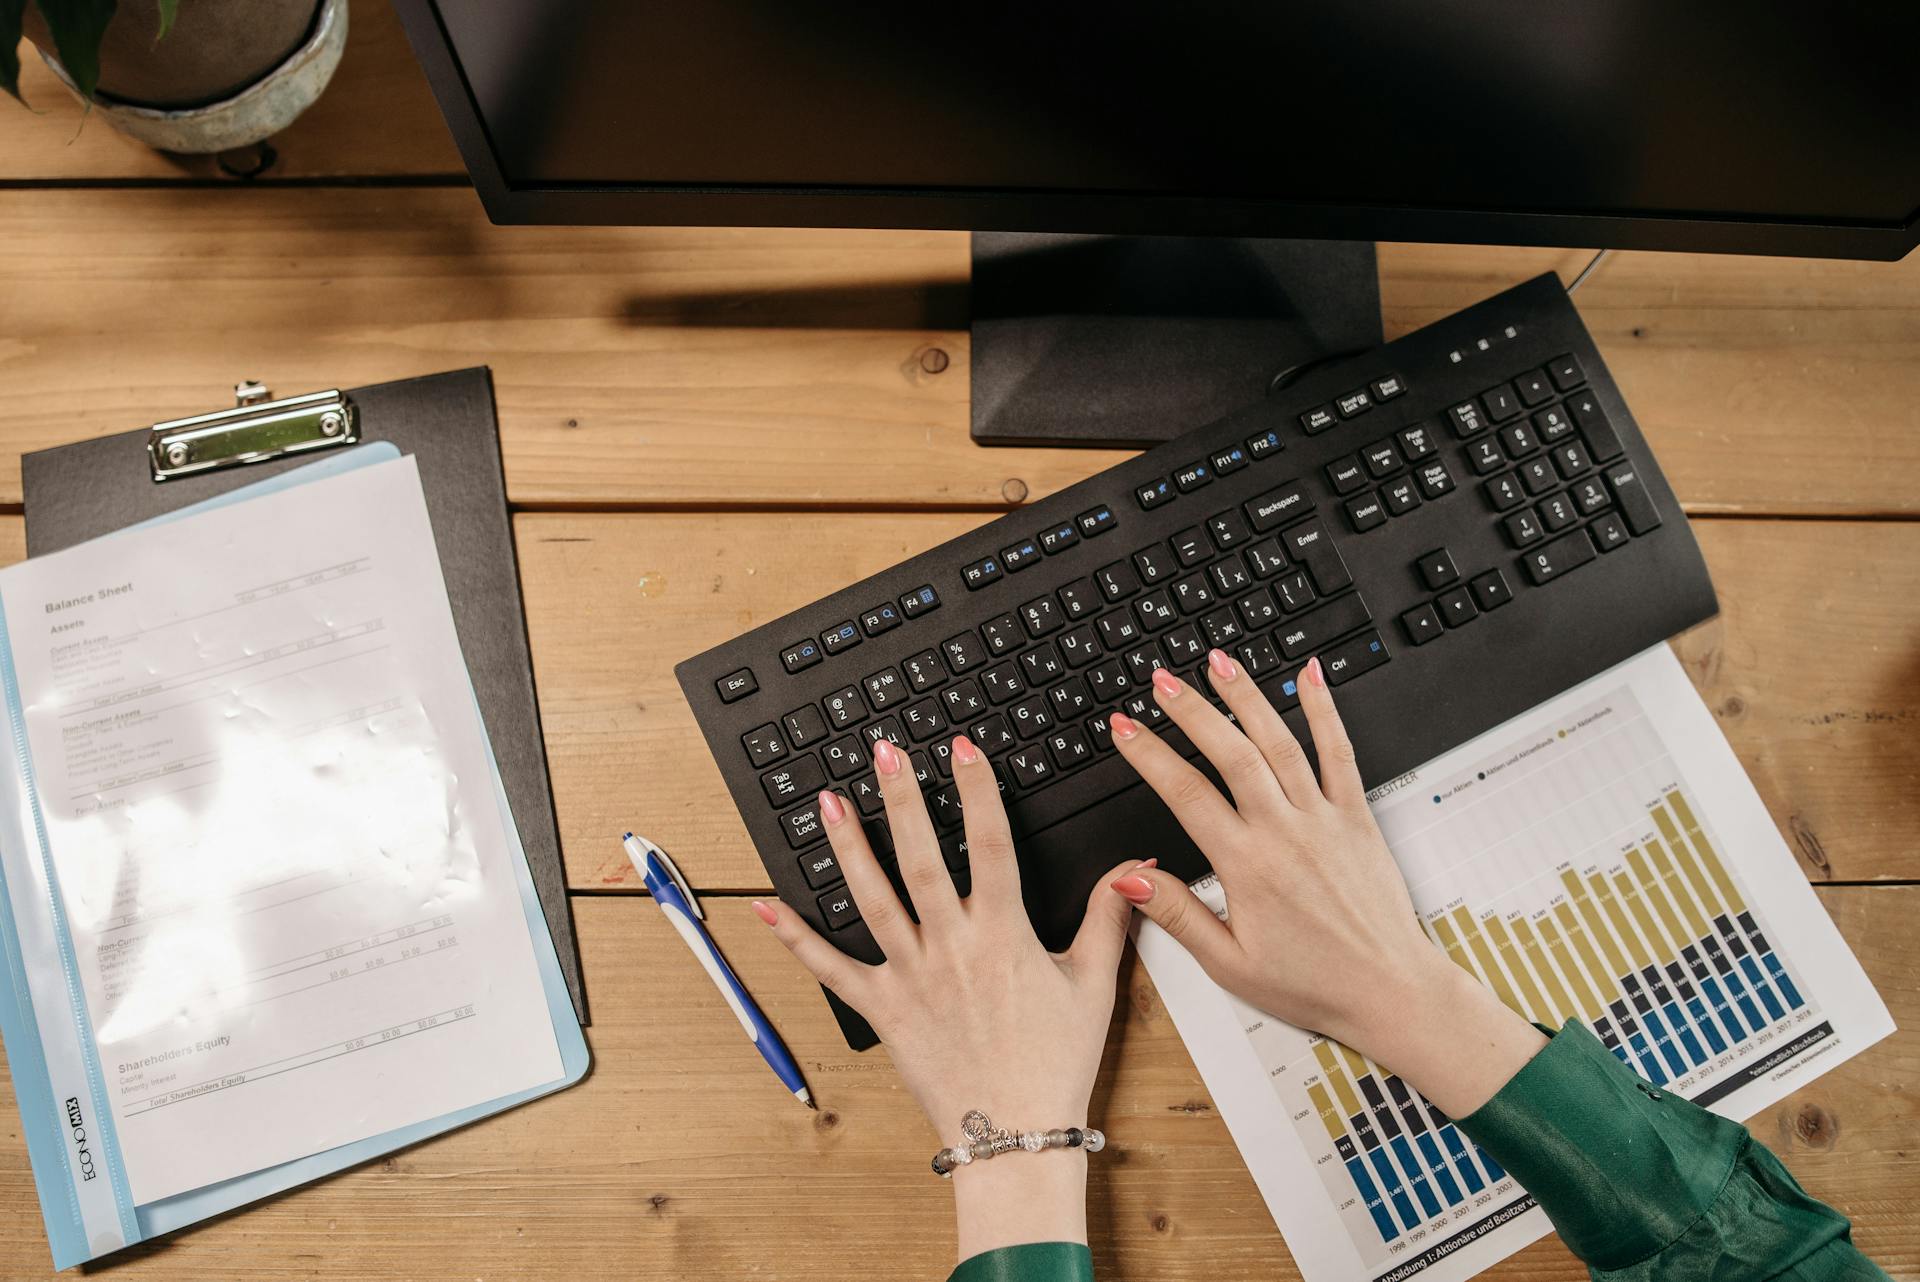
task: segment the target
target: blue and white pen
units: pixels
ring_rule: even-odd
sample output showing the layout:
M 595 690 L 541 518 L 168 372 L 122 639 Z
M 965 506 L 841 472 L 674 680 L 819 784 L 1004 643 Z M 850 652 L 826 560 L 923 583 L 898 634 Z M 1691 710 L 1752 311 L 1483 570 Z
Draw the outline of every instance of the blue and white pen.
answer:
M 657 904 L 701 964 L 768 1065 L 795 1097 L 812 1109 L 816 1109 L 797 1064 L 756 1004 L 726 963 L 702 923 L 704 915 L 698 901 L 670 857 L 648 840 L 629 832 L 623 838 L 623 846 Z

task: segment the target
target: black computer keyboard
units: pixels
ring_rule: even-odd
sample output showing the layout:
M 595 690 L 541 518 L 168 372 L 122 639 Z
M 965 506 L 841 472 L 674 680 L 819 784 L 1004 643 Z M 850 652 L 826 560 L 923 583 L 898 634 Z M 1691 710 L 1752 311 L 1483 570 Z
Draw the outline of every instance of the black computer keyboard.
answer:
M 869 747 L 883 736 L 911 755 L 961 892 L 969 874 L 949 756 L 951 737 L 964 731 L 996 762 L 1020 853 L 1027 909 L 1049 947 L 1070 941 L 1094 878 L 1124 858 L 1153 856 L 1185 878 L 1204 874 L 1206 862 L 1111 746 L 1109 712 L 1160 725 L 1149 673 L 1168 666 L 1210 693 L 1204 657 L 1216 645 L 1239 659 L 1305 742 L 1294 678 L 1309 657 L 1320 655 L 1371 788 L 1716 612 L 1713 588 L 1687 523 L 1560 282 L 1547 274 L 1299 384 L 682 663 L 676 672 L 780 897 L 852 955 L 880 958 L 823 835 L 816 793 L 831 786 L 852 799 L 884 863 L 892 853 Z M 870 1044 L 871 1033 L 840 1009 L 850 1041 Z

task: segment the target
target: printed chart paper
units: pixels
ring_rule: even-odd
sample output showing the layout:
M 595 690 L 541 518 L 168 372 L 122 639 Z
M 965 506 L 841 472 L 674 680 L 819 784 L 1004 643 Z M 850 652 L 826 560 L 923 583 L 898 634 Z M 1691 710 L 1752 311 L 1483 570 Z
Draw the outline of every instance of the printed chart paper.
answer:
M 1894 1031 L 1888 1012 L 1796 865 L 1754 789 L 1672 652 L 1663 644 L 1373 791 L 1368 797 L 1427 931 L 1444 953 L 1531 1020 L 1552 1027 L 1579 1018 L 1624 1062 L 1651 1082 L 1732 1118 L 1745 1119 Z M 1478 1273 L 1552 1230 L 1544 1214 L 1495 1161 L 1407 1084 L 1345 1047 L 1268 1016 L 1219 989 L 1168 935 L 1143 919 L 1135 928 L 1140 953 L 1308 1282 L 1456 1282 Z M 1229 905 L 1211 876 L 1194 888 L 1223 917 Z

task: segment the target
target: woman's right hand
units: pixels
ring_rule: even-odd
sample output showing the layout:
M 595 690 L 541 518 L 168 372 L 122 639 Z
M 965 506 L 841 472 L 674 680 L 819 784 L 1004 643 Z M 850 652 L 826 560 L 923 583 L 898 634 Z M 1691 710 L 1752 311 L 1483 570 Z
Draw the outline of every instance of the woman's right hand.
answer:
M 1200 771 L 1153 733 L 1119 713 L 1111 718 L 1114 741 L 1125 758 L 1162 799 L 1212 864 L 1228 899 L 1229 920 L 1218 919 L 1178 878 L 1159 870 L 1133 871 L 1112 886 L 1187 949 L 1218 984 L 1266 1012 L 1335 1038 L 1403 1076 L 1449 1114 L 1462 1117 L 1486 1101 L 1545 1043 L 1539 1032 L 1441 954 L 1422 930 L 1400 872 L 1368 808 L 1353 751 L 1316 658 L 1299 679 L 1300 698 L 1321 768 L 1317 779 L 1306 753 L 1254 681 L 1224 651 L 1209 655 L 1209 678 L 1234 720 L 1169 671 L 1154 672 L 1155 700 L 1220 774 L 1233 796 L 1229 802 Z

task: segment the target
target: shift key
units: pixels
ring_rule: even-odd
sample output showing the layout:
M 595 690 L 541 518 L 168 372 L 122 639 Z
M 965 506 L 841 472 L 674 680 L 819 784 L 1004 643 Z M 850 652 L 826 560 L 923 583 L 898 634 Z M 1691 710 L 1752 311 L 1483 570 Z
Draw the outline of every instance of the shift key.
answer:
M 1338 638 L 1363 626 L 1371 621 L 1370 611 L 1359 595 L 1354 593 L 1336 599 L 1294 619 L 1278 633 L 1276 639 L 1286 659 L 1293 660 L 1317 651 Z
M 1614 494 L 1618 510 L 1624 515 L 1633 534 L 1643 535 L 1661 525 L 1661 519 L 1653 502 L 1637 472 L 1637 467 L 1628 460 L 1623 460 L 1605 469 L 1606 479 Z

